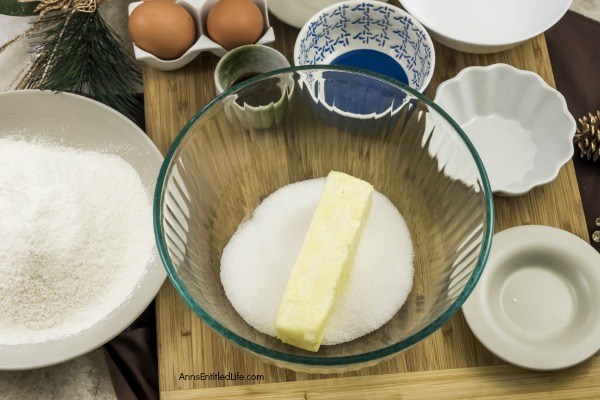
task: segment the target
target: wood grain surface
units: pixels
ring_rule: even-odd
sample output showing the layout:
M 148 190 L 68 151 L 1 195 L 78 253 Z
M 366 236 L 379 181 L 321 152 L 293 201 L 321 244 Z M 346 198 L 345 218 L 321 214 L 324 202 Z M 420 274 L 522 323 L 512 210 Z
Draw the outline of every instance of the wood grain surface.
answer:
M 189 398 L 249 398 L 253 399 L 290 398 L 411 398 L 417 393 L 430 399 L 463 398 L 479 395 L 484 398 L 518 398 L 511 395 L 531 393 L 533 397 L 543 395 L 545 382 L 566 381 L 560 389 L 563 396 L 555 394 L 543 398 L 585 398 L 591 378 L 598 384 L 600 366 L 597 358 L 569 372 L 537 374 L 506 366 L 478 369 L 402 374 L 398 373 L 447 370 L 504 364 L 477 341 L 469 329 L 461 312 L 457 313 L 443 327 L 426 339 L 392 359 L 374 367 L 340 375 L 346 377 L 365 376 L 361 379 L 325 380 L 332 383 L 301 383 L 303 381 L 337 377 L 296 373 L 262 363 L 255 357 L 233 345 L 208 327 L 189 309 L 168 280 L 156 299 L 160 390 L 164 397 L 170 399 Z M 213 71 L 218 59 L 210 54 L 203 54 L 185 68 L 172 72 L 161 72 L 144 66 L 144 91 L 147 132 L 164 154 L 186 122 L 215 96 Z M 540 224 L 561 228 L 588 240 L 586 226 L 573 166 L 570 161 L 551 184 L 535 189 L 526 195 L 514 198 L 495 198 L 496 231 L 523 224 Z M 541 35 L 511 50 L 491 55 L 464 54 L 436 44 L 436 68 L 434 77 L 426 94 L 433 99 L 438 83 L 455 76 L 462 68 L 473 65 L 485 65 L 501 62 L 536 72 L 553 87 L 554 82 L 545 39 Z M 298 31 L 270 17 L 278 39 L 274 46 L 291 60 L 294 41 Z M 266 379 L 259 381 L 209 380 L 181 380 L 180 374 L 217 373 L 262 374 Z M 228 392 L 216 390 L 187 392 L 178 395 L 178 390 L 228 387 L 241 386 Z M 258 389 L 240 385 L 266 382 Z M 286 386 L 268 384 L 299 381 Z M 479 384 L 486 384 L 488 392 L 480 388 Z M 575 374 L 575 381 L 567 379 Z
M 374 376 L 313 381 L 303 381 L 257 385 L 247 385 L 230 388 L 217 388 L 162 392 L 162 399 L 167 400 L 238 400 L 274 400 L 278 399 L 295 400 L 318 400 L 323 399 L 338 400 L 357 399 L 380 400 L 403 400 L 418 399 L 437 400 L 464 399 L 515 400 L 521 399 L 568 400 L 598 399 L 598 383 L 600 379 L 600 356 L 572 369 L 553 373 L 526 371 L 509 365 L 467 368 L 447 370 L 378 375 Z

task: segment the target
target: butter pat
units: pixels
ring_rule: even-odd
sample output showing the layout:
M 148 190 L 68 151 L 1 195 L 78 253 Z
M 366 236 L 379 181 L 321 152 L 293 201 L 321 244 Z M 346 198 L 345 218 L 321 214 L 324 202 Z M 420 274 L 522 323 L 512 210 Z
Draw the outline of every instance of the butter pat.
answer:
M 282 297 L 275 322 L 275 331 L 278 338 L 291 345 L 311 351 L 317 351 L 322 341 L 326 325 L 352 265 L 361 234 L 371 209 L 373 188 L 369 183 L 340 172 L 331 171 L 327 177 L 325 185 L 309 227 L 307 234 Z

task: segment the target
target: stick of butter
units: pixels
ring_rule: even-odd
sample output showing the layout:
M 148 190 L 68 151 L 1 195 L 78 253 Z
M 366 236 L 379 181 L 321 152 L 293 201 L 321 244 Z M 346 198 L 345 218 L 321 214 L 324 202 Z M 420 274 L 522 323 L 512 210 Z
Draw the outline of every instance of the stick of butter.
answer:
M 327 322 L 353 263 L 360 236 L 368 218 L 371 207 L 373 187 L 369 183 L 343 173 L 332 171 L 327 176 L 326 183 L 311 222 L 305 239 L 282 298 L 275 322 L 275 329 L 277 337 L 286 343 L 311 351 L 317 351 L 320 347 Z

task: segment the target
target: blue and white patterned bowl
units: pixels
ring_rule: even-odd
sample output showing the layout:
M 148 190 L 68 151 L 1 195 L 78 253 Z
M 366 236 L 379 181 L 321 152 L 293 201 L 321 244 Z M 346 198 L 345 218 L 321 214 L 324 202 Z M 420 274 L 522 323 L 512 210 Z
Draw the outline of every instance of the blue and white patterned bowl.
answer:
M 394 78 L 421 92 L 425 90 L 433 74 L 435 62 L 435 55 L 432 41 L 426 30 L 416 19 L 397 7 L 376 1 L 347 1 L 330 6 L 313 16 L 303 27 L 295 43 L 294 56 L 295 65 L 335 64 L 363 68 Z M 375 61 L 374 52 L 383 53 L 383 62 Z M 353 60 L 341 60 L 340 56 L 346 59 L 350 52 L 354 52 Z M 399 64 L 404 73 L 398 74 L 397 66 L 392 60 Z

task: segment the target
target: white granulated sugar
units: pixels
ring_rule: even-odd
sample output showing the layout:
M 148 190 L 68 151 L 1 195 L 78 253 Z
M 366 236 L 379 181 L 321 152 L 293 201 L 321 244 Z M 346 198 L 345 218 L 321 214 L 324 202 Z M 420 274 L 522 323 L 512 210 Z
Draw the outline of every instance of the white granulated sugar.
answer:
M 152 257 L 154 244 L 150 196 L 146 191 L 139 176 L 132 166 L 118 156 L 10 139 L 0 139 L 0 344 L 12 345 L 43 342 L 63 338 L 89 328 L 112 312 L 132 294 Z
M 257 207 L 251 219 L 240 226 L 223 251 L 221 262 L 221 280 L 227 296 L 234 307 L 246 322 L 265 334 L 275 336 L 274 323 L 283 293 L 300 250 L 326 180 L 322 178 L 295 183 L 281 188 L 269 196 Z M 330 345 L 346 342 L 355 339 L 379 328 L 392 318 L 404 303 L 412 287 L 413 275 L 413 249 L 409 231 L 403 217 L 391 202 L 382 193 L 374 192 L 371 212 L 362 234 L 353 266 L 349 275 L 347 284 L 336 304 L 325 331 L 323 344 Z

